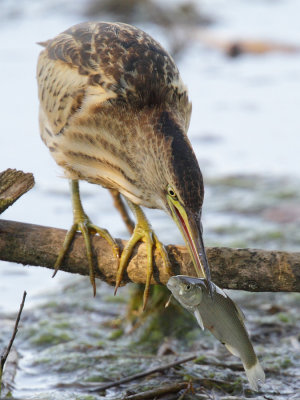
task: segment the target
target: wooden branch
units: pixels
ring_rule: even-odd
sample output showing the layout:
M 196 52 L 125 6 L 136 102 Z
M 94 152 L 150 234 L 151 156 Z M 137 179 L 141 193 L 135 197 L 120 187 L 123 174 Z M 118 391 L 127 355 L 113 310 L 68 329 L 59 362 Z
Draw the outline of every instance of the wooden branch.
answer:
M 300 253 L 295 253 L 249 249 L 211 248 L 207 248 L 208 259 L 211 267 L 212 279 L 219 287 L 252 291 L 291 291 L 300 292 Z M 46 267 L 52 269 L 66 234 L 65 230 L 4 220 L 0 220 L 0 259 L 27 265 Z M 117 268 L 117 263 L 113 255 L 112 250 L 107 241 L 98 236 L 92 236 L 92 243 L 94 254 L 94 261 L 96 266 L 95 275 L 110 284 L 114 284 Z M 60 269 L 68 272 L 89 275 L 84 242 L 79 232 L 73 242 L 71 249 Z M 123 283 L 131 281 L 137 283 L 145 283 L 147 258 L 145 243 L 137 244 L 124 277 Z M 195 275 L 193 266 L 187 249 L 182 246 L 168 245 L 167 249 L 172 263 L 173 274 Z M 170 276 L 165 270 L 159 254 L 156 250 L 154 273 L 152 284 L 159 283 L 166 284 Z M 116 239 L 122 250 L 126 242 L 122 240 Z
M 11 205 L 21 196 L 29 190 L 34 186 L 34 176 L 30 173 L 26 173 L 12 169 L 8 169 L 0 173 L 0 214 L 4 211 Z

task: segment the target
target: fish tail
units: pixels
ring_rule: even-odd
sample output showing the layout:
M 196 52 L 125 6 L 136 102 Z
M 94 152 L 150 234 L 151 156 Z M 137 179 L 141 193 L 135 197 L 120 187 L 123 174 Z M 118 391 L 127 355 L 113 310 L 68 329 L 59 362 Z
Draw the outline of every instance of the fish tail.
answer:
M 265 374 L 258 360 L 259 359 L 256 359 L 256 363 L 254 365 L 249 368 L 244 365 L 245 370 L 251 389 L 255 391 L 259 391 L 258 390 L 259 385 L 262 385 L 265 381 Z

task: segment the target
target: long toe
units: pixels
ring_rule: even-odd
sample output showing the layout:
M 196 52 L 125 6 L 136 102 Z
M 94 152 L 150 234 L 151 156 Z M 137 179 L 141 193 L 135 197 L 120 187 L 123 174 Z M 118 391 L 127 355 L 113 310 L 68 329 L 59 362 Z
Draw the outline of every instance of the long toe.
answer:
M 85 214 L 83 219 L 73 223 L 65 238 L 63 245 L 59 253 L 54 266 L 54 272 L 53 277 L 55 276 L 69 250 L 76 233 L 78 230 L 82 233 L 84 240 L 86 249 L 86 253 L 88 261 L 90 281 L 93 289 L 93 295 L 96 296 L 95 269 L 94 260 L 91 241 L 91 234 L 98 234 L 106 240 L 111 245 L 113 253 L 118 263 L 119 263 L 119 256 L 120 250 L 118 245 L 114 239 L 109 233 L 106 229 L 103 229 L 91 223 Z
M 171 266 L 167 252 L 163 244 L 157 238 L 149 224 L 144 223 L 143 226 L 137 224 L 131 237 L 127 243 L 121 255 L 119 266 L 117 272 L 116 279 L 115 294 L 123 279 L 124 272 L 128 265 L 136 244 L 141 241 L 145 242 L 147 247 L 147 256 L 146 273 L 145 286 L 143 300 L 143 309 L 145 309 L 149 297 L 151 280 L 153 273 L 153 266 L 154 262 L 153 257 L 153 252 L 155 248 L 157 248 L 162 258 L 168 273 L 171 271 Z

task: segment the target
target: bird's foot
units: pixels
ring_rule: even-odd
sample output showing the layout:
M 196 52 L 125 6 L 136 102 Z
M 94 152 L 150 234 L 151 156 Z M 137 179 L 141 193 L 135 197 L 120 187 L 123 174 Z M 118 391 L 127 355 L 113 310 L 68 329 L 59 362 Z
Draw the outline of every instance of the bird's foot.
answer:
M 150 284 L 153 272 L 153 252 L 154 248 L 157 248 L 163 260 L 166 269 L 171 275 L 171 264 L 166 250 L 163 244 L 158 239 L 156 235 L 153 231 L 145 216 L 142 211 L 138 206 L 134 205 L 136 209 L 135 210 L 138 220 L 133 233 L 126 245 L 121 255 L 119 266 L 117 272 L 116 278 L 115 295 L 122 280 L 123 274 L 125 269 L 128 265 L 130 256 L 132 255 L 135 245 L 140 241 L 144 241 L 147 246 L 147 270 L 146 281 L 143 298 L 143 310 L 145 309 L 149 295 Z
M 83 211 L 74 214 L 74 221 L 72 226 L 68 232 L 65 238 L 62 249 L 61 249 L 54 266 L 54 272 L 53 277 L 55 276 L 58 270 L 61 265 L 64 258 L 69 249 L 72 242 L 77 231 L 81 231 L 85 243 L 88 261 L 90 281 L 93 288 L 93 293 L 95 297 L 96 293 L 96 287 L 94 270 L 92 250 L 90 234 L 98 234 L 105 239 L 112 247 L 113 252 L 115 257 L 119 260 L 119 247 L 115 241 L 106 229 L 99 228 L 99 227 L 91 223 L 87 215 Z

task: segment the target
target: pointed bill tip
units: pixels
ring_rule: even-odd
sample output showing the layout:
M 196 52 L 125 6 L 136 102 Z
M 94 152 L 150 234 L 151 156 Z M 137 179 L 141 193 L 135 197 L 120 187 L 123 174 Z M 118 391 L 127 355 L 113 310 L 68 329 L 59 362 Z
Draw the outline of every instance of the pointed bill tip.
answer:
M 209 265 L 203 240 L 201 223 L 195 216 L 194 218 L 191 216 L 188 221 L 188 228 L 186 229 L 187 233 L 186 237 L 192 257 L 196 273 L 198 277 L 206 279 L 207 281 L 209 293 L 211 298 L 213 298 L 213 288 L 211 280 L 211 275 Z
M 210 270 L 209 266 L 203 241 L 202 233 L 201 214 L 201 210 L 197 213 L 184 208 L 182 204 L 174 204 L 170 201 L 169 203 L 172 216 L 179 228 L 184 238 L 192 259 L 197 277 L 207 279 L 209 286 L 208 288 L 211 298 L 213 298 L 213 290 L 211 282 L 211 277 Z
M 214 289 L 212 283 L 212 281 L 211 280 L 207 280 L 208 289 L 210 297 L 213 301 L 214 298 Z

